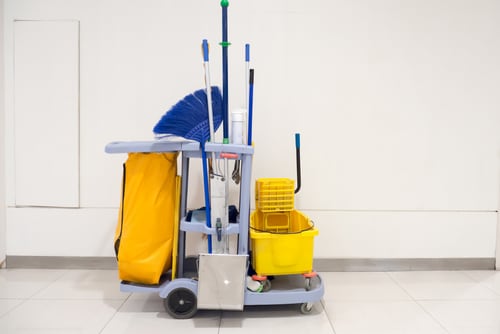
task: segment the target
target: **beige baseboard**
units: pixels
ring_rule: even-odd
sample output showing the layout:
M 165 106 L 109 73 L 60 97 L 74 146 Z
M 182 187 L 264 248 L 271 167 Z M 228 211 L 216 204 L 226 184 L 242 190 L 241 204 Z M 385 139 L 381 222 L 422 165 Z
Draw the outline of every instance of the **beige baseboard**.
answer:
M 500 271 L 500 211 L 497 211 L 497 229 L 496 248 L 496 270 Z
M 10 269 L 13 268 L 22 268 L 45 269 L 117 269 L 117 262 L 115 257 L 70 257 L 48 256 L 7 256 L 6 261 L 6 268 Z
M 459 270 L 495 270 L 495 258 L 438 258 L 408 259 L 403 258 L 401 259 L 314 259 L 314 269 L 319 272 L 331 271 L 335 272 L 364 271 L 404 271 Z
M 408 271 L 431 270 L 495 270 L 495 258 L 443 258 L 435 259 L 431 258 L 423 259 L 344 259 L 323 258 L 314 260 L 314 269 L 319 272 L 367 271 Z M 6 256 L 6 268 L 60 269 L 117 269 L 117 262 L 115 257 L 69 257 L 47 256 Z

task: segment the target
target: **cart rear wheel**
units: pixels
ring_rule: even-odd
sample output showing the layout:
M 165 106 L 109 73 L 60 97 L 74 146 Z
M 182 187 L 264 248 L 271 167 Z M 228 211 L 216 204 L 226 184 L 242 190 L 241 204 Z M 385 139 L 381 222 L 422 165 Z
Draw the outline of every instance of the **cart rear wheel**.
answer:
M 303 314 L 307 314 L 311 312 L 313 307 L 313 303 L 307 302 L 306 303 L 302 303 L 300 306 L 300 312 Z
M 172 290 L 164 300 L 164 306 L 168 314 L 173 317 L 179 319 L 187 319 L 192 317 L 196 314 L 197 310 L 197 298 L 195 294 L 190 290 L 186 288 L 177 288 Z

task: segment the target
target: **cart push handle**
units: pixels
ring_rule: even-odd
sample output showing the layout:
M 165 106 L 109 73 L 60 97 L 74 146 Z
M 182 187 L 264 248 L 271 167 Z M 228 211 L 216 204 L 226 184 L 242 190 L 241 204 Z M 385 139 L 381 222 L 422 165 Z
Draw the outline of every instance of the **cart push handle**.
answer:
M 296 157 L 297 180 L 297 186 L 294 192 L 295 194 L 298 193 L 301 187 L 301 171 L 300 152 L 300 133 L 296 133 L 295 136 Z

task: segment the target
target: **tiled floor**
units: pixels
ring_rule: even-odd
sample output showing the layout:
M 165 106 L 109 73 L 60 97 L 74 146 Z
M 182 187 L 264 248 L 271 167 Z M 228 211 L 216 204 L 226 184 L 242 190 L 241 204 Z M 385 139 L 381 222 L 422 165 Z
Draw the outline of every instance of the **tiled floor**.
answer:
M 243 311 L 216 311 L 200 310 L 194 318 L 186 320 L 173 319 L 165 312 L 161 298 L 157 294 L 133 293 L 120 293 L 116 270 L 56 270 L 2 269 L 0 273 L 0 333 L 59 333 L 63 334 L 80 333 L 215 333 L 223 334 L 236 333 L 276 333 L 397 334 L 414 334 L 500 334 L 500 272 L 490 271 L 377 272 L 370 273 L 336 272 L 320 273 L 326 286 L 323 301 L 315 304 L 312 313 L 305 315 L 299 313 L 297 305 L 260 306 L 248 307 Z

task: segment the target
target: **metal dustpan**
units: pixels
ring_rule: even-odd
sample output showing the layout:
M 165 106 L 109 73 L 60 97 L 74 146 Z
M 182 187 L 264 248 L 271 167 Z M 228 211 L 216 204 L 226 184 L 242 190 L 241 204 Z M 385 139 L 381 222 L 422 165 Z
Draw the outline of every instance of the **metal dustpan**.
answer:
M 197 304 L 199 309 L 243 310 L 244 304 L 244 294 L 246 286 L 247 255 L 217 254 L 200 254 L 199 259 L 199 274 Z

